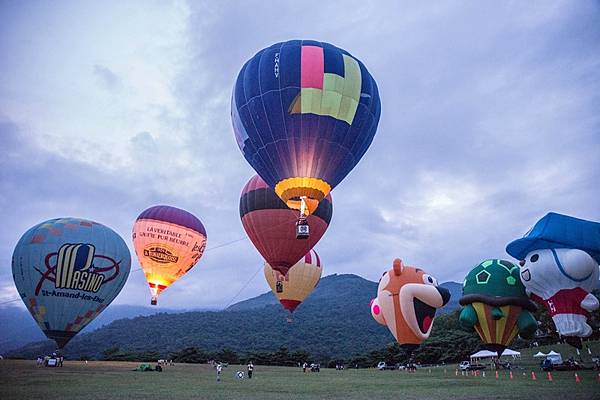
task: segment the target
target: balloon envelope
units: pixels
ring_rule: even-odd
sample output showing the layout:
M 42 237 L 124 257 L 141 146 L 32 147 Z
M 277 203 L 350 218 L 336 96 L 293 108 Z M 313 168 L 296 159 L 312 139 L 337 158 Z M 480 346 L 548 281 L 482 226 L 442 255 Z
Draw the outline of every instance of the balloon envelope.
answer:
M 19 294 L 32 315 L 47 337 L 56 341 L 57 345 L 62 348 L 82 329 L 107 307 L 123 288 L 130 271 L 130 253 L 123 239 L 111 229 L 96 222 L 77 218 L 61 218 L 47 221 L 37 225 L 30 229 L 21 237 L 13 253 L 12 265 L 13 277 Z
M 251 241 L 268 264 L 274 269 L 285 275 L 290 268 L 312 249 L 324 234 L 330 222 L 333 211 L 332 200 L 330 194 L 326 197 L 312 215 L 308 216 L 307 220 L 311 234 L 307 240 L 297 240 L 294 225 L 297 218 L 297 213 L 289 208 L 259 176 L 255 174 L 245 186 L 240 197 L 240 215 L 243 226 Z
M 304 301 L 317 285 L 322 274 L 322 268 L 320 259 L 318 255 L 314 250 L 311 250 L 284 275 L 277 271 L 271 268 L 269 264 L 265 262 L 264 271 L 265 278 L 271 289 L 282 305 L 286 309 L 291 313 Z M 281 286 L 278 289 L 278 281 Z
M 449 301 L 450 295 L 448 290 L 437 285 L 437 280 L 419 268 L 404 265 L 401 260 L 395 259 L 391 270 L 385 272 L 379 282 L 377 295 L 376 299 L 371 301 L 371 314 L 376 321 L 387 326 L 399 344 L 409 349 L 414 349 L 430 335 L 437 309 L 442 307 Z
M 477 265 L 468 273 L 463 282 L 463 295 L 459 302 L 463 307 L 459 316 L 459 323 L 466 329 L 474 329 L 480 336 L 486 349 L 501 353 L 519 333 L 522 337 L 528 338 L 532 336 L 537 328 L 537 323 L 532 313 L 536 310 L 536 306 L 528 298 L 524 286 L 519 277 L 519 267 L 506 260 L 494 259 L 487 259 Z
M 327 43 L 308 40 L 293 40 L 288 42 L 278 43 L 260 51 L 243 66 L 237 78 L 232 95 L 232 120 L 237 142 L 245 158 L 256 171 L 289 207 L 300 209 L 300 197 L 305 196 L 311 214 L 319 203 L 355 166 L 370 146 L 376 131 L 380 116 L 380 102 L 377 85 L 365 66 L 357 59 L 344 50 Z
M 199 219 L 185 210 L 169 206 L 159 205 L 147 209 L 140 214 L 133 226 L 133 241 L 136 254 L 148 282 L 154 305 L 159 294 L 191 269 L 197 262 L 203 254 L 206 244 L 206 230 Z

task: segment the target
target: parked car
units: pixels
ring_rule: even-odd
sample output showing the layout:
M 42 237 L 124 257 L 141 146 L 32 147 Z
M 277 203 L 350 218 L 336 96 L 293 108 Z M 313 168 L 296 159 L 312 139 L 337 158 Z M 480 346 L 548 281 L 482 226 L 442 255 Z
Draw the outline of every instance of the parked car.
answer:
M 541 364 L 541 368 L 545 371 L 553 371 L 551 370 L 560 371 L 566 371 L 589 370 L 593 370 L 595 366 L 587 366 L 583 363 L 570 359 L 562 363 L 558 364 L 552 364 L 549 359 L 545 359 Z
M 462 361 L 459 365 L 459 369 L 462 371 L 478 370 L 482 370 L 486 369 L 486 365 L 480 364 L 472 364 L 468 361 Z
M 400 368 L 400 366 L 399 364 L 391 365 L 386 364 L 384 361 L 382 361 L 377 364 L 377 368 L 380 370 L 395 370 Z

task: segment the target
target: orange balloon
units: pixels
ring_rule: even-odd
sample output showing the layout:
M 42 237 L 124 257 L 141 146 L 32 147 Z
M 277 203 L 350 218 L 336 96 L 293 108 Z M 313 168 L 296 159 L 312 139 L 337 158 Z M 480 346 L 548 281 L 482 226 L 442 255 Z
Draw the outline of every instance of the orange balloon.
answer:
M 437 308 L 443 307 L 449 301 L 450 295 L 448 290 L 438 285 L 436 280 L 421 269 L 405 265 L 399 259 L 395 259 L 392 268 L 384 273 L 379 283 L 377 297 L 371 301 L 371 313 L 374 319 L 379 323 L 387 326 L 399 344 L 409 349 L 414 348 L 429 337 Z
M 135 222 L 133 229 L 133 241 L 137 257 L 144 272 L 149 285 L 152 297 L 151 304 L 156 305 L 159 294 L 191 269 L 201 257 L 205 249 L 207 236 L 205 229 L 199 219 L 187 211 L 168 206 L 154 206 L 142 212 Z
M 283 275 L 278 271 L 274 270 L 269 264 L 265 262 L 264 272 L 266 280 L 273 292 L 285 309 L 291 313 L 304 301 L 317 285 L 322 274 L 322 269 L 319 256 L 314 250 L 310 250 L 305 256 L 288 270 L 287 274 Z

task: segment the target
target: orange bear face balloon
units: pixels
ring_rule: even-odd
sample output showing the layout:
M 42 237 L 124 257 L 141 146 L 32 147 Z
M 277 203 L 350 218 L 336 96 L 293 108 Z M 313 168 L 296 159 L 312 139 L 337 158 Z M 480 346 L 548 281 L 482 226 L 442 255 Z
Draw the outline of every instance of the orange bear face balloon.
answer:
M 401 260 L 395 259 L 391 270 L 384 273 L 379 283 L 377 297 L 371 303 L 371 312 L 376 321 L 383 325 L 387 325 L 393 335 L 400 344 L 409 348 L 418 346 L 424 340 L 428 338 L 431 331 L 436 309 L 446 305 L 450 298 L 449 290 L 438 286 L 436 279 L 429 275 L 419 268 L 404 265 Z

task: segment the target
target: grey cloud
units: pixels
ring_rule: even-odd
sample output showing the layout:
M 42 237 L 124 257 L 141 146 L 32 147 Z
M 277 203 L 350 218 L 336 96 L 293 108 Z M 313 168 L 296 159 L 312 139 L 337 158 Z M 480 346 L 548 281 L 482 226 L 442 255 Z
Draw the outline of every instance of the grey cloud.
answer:
M 188 59 L 182 62 L 174 91 L 184 115 L 160 114 L 166 126 L 185 133 L 174 139 L 166 132 L 139 132 L 131 138 L 133 171 L 125 176 L 109 175 L 31 147 L 26 135 L 13 126 L 3 124 L 1 136 L 9 151 L 2 161 L 2 208 L 13 207 L 0 249 L 6 255 L 20 233 L 38 221 L 70 210 L 112 224 L 126 237 L 139 211 L 156 203 L 177 205 L 199 215 L 208 229 L 208 248 L 245 236 L 237 212 L 239 192 L 253 173 L 236 146 L 229 115 L 229 101 L 234 80 L 243 63 L 266 45 L 292 38 L 309 38 L 327 41 L 345 48 L 365 62 L 379 84 L 383 109 L 378 134 L 363 160 L 334 191 L 334 216 L 328 232 L 316 247 L 323 260 L 325 273 L 356 273 L 376 281 L 396 256 L 410 264 L 420 266 L 440 279 L 461 281 L 469 268 L 486 257 L 508 257 L 504 245 L 523 234 L 549 210 L 600 221 L 599 197 L 600 109 L 600 22 L 597 3 L 558 2 L 555 6 L 514 3 L 476 3 L 457 7 L 455 2 L 400 4 L 393 2 L 347 2 L 342 13 L 336 4 L 319 2 L 282 2 L 277 6 L 259 1 L 238 3 L 220 2 L 191 2 L 187 33 Z M 260 272 L 251 280 L 263 261 L 247 240 L 207 252 L 194 269 L 163 296 L 165 307 L 222 306 L 250 280 L 239 299 L 268 290 Z M 132 276 L 120 302 L 147 301 L 147 293 L 142 274 Z M 169 164 L 177 173 L 162 173 L 160 157 L 179 158 L 171 149 L 184 152 L 191 165 Z M 169 189 L 176 179 L 180 190 L 155 191 L 147 181 Z M 169 140 L 181 139 L 185 145 L 169 147 Z M 303 12 L 318 8 L 318 13 Z
M 131 138 L 132 144 L 137 148 L 142 149 L 145 151 L 151 151 L 156 149 L 156 145 L 155 141 L 153 137 L 149 132 L 144 131 L 140 132 Z
M 111 70 L 105 66 L 96 64 L 93 68 L 94 75 L 102 85 L 106 88 L 110 90 L 114 90 L 118 89 L 122 86 L 122 82 L 120 78 Z

